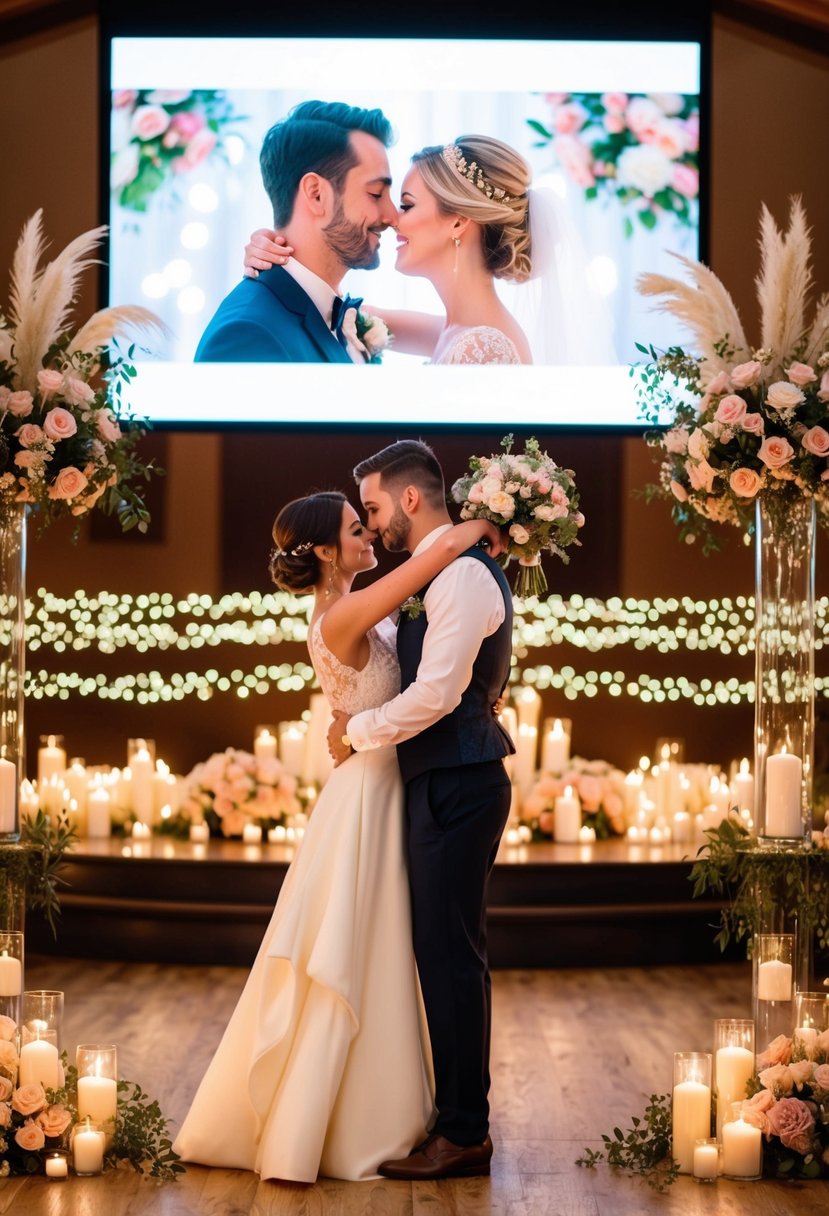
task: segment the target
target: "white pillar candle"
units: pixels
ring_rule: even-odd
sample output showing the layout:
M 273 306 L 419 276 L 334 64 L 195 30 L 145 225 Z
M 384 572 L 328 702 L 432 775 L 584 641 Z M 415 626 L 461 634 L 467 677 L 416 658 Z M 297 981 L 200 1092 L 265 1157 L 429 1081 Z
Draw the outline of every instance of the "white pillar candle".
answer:
M 683 810 L 675 812 L 673 819 L 672 834 L 673 840 L 679 843 L 688 843 L 691 838 L 691 819 L 688 813 Z
M 16 765 L 5 758 L 0 757 L 0 835 L 14 833 L 16 826 L 16 794 L 17 774 Z
M 792 968 L 790 964 L 774 959 L 758 965 L 758 980 L 757 995 L 759 1000 L 776 1001 L 790 1001 L 792 997 Z
M 266 726 L 259 729 L 254 739 L 254 756 L 258 761 L 277 758 L 277 737 Z
M 799 757 L 786 752 L 770 755 L 766 761 L 765 818 L 765 837 L 792 839 L 803 836 L 802 779 L 802 763 Z
M 519 723 L 517 737 L 515 741 L 516 748 L 514 772 L 520 799 L 526 797 L 534 782 L 536 771 L 537 739 L 537 728 L 527 723 Z
M 316 784 L 322 787 L 330 775 L 333 765 L 333 761 L 328 752 L 328 731 L 333 715 L 330 705 L 324 694 L 315 692 L 310 698 L 310 712 L 306 729 L 304 758 L 301 776 L 305 784 Z
M 643 791 L 644 776 L 641 770 L 633 770 L 627 774 L 624 780 L 624 805 L 625 813 L 629 821 L 633 820 L 639 808 L 639 804 Z
M 102 1170 L 105 1138 L 103 1134 L 88 1123 L 84 1124 L 79 1123 L 76 1127 L 72 1139 L 73 1161 L 75 1172 L 84 1175 L 99 1174 Z
M 554 806 L 554 841 L 562 843 L 578 843 L 581 824 L 581 806 L 579 798 L 571 787 L 567 786 L 562 794 L 557 797 Z
M 189 838 L 191 842 L 207 842 L 209 839 L 209 826 L 205 823 L 191 824 L 189 831 Z
M 740 811 L 746 811 L 753 816 L 754 806 L 754 778 L 750 771 L 748 758 L 743 758 L 740 763 L 739 771 L 735 774 L 732 782 L 733 800 Z
M 579 830 L 578 837 L 580 843 L 594 843 L 596 840 L 596 834 L 595 829 L 587 825 L 583 825 Z
M 817 1044 L 818 1034 L 816 1027 L 803 1025 L 795 1028 L 794 1034 L 794 1038 L 801 1043 L 807 1055 L 811 1057 Z M 1 993 L 3 988 L 0 988 Z
M 46 1156 L 45 1161 L 45 1170 L 46 1176 L 55 1179 L 63 1179 L 68 1177 L 68 1164 L 65 1156 L 61 1153 L 53 1153 Z
M 37 1038 L 23 1045 L 20 1052 L 19 1059 L 18 1086 L 41 1083 L 45 1089 L 57 1089 L 59 1059 L 57 1047 L 46 1040 Z
M 717 1143 L 707 1143 L 694 1145 L 693 1162 L 693 1177 L 703 1179 L 710 1179 L 718 1177 L 719 1167 L 719 1152 Z
M 294 722 L 280 724 L 279 741 L 280 758 L 288 773 L 298 778 L 301 776 L 304 763 L 305 743 L 305 732 L 302 724 Z
M 38 785 L 40 789 L 50 777 L 57 775 L 61 777 L 66 768 L 66 752 L 58 743 L 59 736 L 53 735 L 47 735 L 45 744 L 38 749 L 38 764 L 37 775 Z
M 109 1077 L 93 1076 L 79 1076 L 77 1083 L 78 1117 L 81 1121 L 88 1118 L 97 1123 L 105 1123 L 115 1119 L 117 1110 L 117 1081 Z
M 82 760 L 78 758 L 73 758 L 70 763 L 64 775 L 64 783 L 70 798 L 76 802 L 79 814 L 85 813 L 88 795 L 88 778 L 86 768 Z
M 243 842 L 247 844 L 254 844 L 261 843 L 262 839 L 262 828 L 258 825 L 249 823 L 244 825 L 243 830 Z
M 89 838 L 104 838 L 111 836 L 111 798 L 108 790 L 102 786 L 96 786 L 89 794 L 87 805 L 87 830 Z
M 132 807 L 139 822 L 149 825 L 153 822 L 154 812 L 154 766 L 148 748 L 142 747 L 133 753 L 130 765 L 130 790 Z
M 533 687 L 525 686 L 518 690 L 513 698 L 517 715 L 518 726 L 525 725 L 534 727 L 537 733 L 541 709 L 541 698 Z
M 754 1053 L 749 1049 L 736 1045 L 728 1045 L 717 1049 L 715 1057 L 715 1085 L 717 1093 L 717 1126 L 720 1131 L 734 1102 L 744 1100 L 746 1096 L 746 1085 L 754 1072 Z
M 757 1178 L 762 1172 L 762 1134 L 760 1129 L 741 1119 L 723 1124 L 722 1132 L 723 1156 L 723 1174 L 733 1178 Z
M 502 726 L 506 731 L 514 745 L 517 738 L 518 724 L 516 710 L 511 706 L 505 706 L 499 716 L 499 720 Z M 504 764 L 505 770 L 510 777 L 514 778 L 515 759 L 512 754 L 504 758 Z
M 545 771 L 555 773 L 562 773 L 568 764 L 570 756 L 570 735 L 565 731 L 560 719 L 555 719 L 552 728 L 545 732 L 542 743 L 541 768 Z
M 22 969 L 20 960 L 10 954 L 4 949 L 0 955 L 0 996 L 8 997 L 21 995 L 22 990 Z
M 679 1162 L 679 1173 L 692 1174 L 694 1149 L 696 1140 L 709 1137 L 711 1118 L 711 1094 L 709 1086 L 699 1081 L 685 1080 L 674 1086 L 672 1094 L 672 1157 Z

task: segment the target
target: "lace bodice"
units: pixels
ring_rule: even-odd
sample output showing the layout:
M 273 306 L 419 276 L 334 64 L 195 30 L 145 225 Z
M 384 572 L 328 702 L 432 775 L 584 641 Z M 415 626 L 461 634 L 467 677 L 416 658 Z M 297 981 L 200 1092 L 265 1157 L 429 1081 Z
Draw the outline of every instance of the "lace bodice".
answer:
M 518 350 L 510 338 L 500 330 L 486 326 L 464 329 L 434 363 L 439 364 L 520 364 L 520 359 Z
M 368 632 L 370 655 L 364 668 L 360 672 L 341 663 L 325 644 L 321 631 L 322 615 L 311 626 L 308 637 L 308 646 L 314 668 L 322 690 L 333 710 L 340 710 L 351 715 L 382 705 L 400 692 L 400 674 L 396 651 L 396 628 L 387 618 Z

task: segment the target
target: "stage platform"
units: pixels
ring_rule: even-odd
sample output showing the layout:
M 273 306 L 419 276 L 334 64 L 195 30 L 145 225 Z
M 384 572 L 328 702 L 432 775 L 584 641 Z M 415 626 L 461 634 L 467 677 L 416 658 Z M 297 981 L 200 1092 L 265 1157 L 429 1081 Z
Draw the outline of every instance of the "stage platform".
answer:
M 140 842 L 126 839 L 80 841 L 63 868 L 62 911 L 56 942 L 40 916 L 29 914 L 26 949 L 33 952 L 86 958 L 248 966 L 253 960 L 294 850 L 279 844 L 252 845 L 218 840 L 199 845 L 162 837 Z M 693 899 L 689 877 L 694 849 L 676 844 L 644 845 L 617 839 L 577 845 L 546 843 L 501 847 L 491 881 L 488 905 L 489 950 L 493 967 L 563 967 L 697 963 L 746 957 L 742 947 L 723 957 L 713 942 L 721 905 L 716 901 Z

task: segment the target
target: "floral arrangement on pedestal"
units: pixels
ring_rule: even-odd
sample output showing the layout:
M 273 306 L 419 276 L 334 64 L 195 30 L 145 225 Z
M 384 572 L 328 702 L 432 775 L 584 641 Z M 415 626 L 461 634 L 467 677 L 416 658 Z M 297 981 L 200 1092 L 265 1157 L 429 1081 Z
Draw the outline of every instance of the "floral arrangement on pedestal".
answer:
M 769 1177 L 814 1179 L 829 1175 L 829 1031 L 824 1031 L 817 1037 L 814 1049 L 807 1053 L 800 1040 L 781 1035 L 774 1039 L 757 1058 L 756 1075 L 749 1084 L 750 1097 L 743 1103 L 742 1118 L 763 1131 L 763 1173 Z
M 779 232 L 768 209 L 762 208 L 760 245 L 762 260 L 756 287 L 761 314 L 761 345 L 750 345 L 732 299 L 720 281 L 706 266 L 675 254 L 690 276 L 690 284 L 651 273 L 639 277 L 639 291 L 661 299 L 658 309 L 669 312 L 690 328 L 695 340 L 695 354 L 678 345 L 661 354 L 648 345 L 638 347 L 651 361 L 633 369 L 643 414 L 655 427 L 669 422 L 669 430 L 653 429 L 645 435 L 659 463 L 659 482 L 645 488 L 646 498 L 668 498 L 683 541 L 703 540 L 706 553 L 720 546 L 710 528 L 711 522 L 732 524 L 752 534 L 755 502 L 760 496 L 783 506 L 805 496 L 815 499 L 820 523 L 829 524 L 829 293 L 817 301 L 811 322 L 806 316 L 812 280 L 810 239 L 803 207 L 797 198 L 791 204 L 788 232 Z
M 242 835 L 246 825 L 253 824 L 270 829 L 304 812 L 297 779 L 288 772 L 277 758 L 257 759 L 252 753 L 228 747 L 224 752 L 215 753 L 194 768 L 184 779 L 184 791 L 176 822 L 186 831 L 192 823 L 206 822 L 214 836 L 237 837 Z
M 613 197 L 633 213 L 643 229 L 655 230 L 661 216 L 671 216 L 677 224 L 690 227 L 696 222 L 699 185 L 699 109 L 697 97 L 678 94 L 635 95 L 622 92 L 603 93 L 549 93 L 542 95 L 550 110 L 545 121 L 533 118 L 526 120 L 538 138 L 535 147 L 550 147 L 559 165 L 589 201 Z M 626 237 L 633 236 L 634 222 L 626 214 L 622 224 Z
M 500 443 L 505 452 L 487 457 L 472 456 L 469 461 L 470 474 L 455 481 L 451 488 L 451 498 L 461 506 L 461 519 L 481 518 L 489 520 L 509 532 L 507 551 L 496 560 L 505 567 L 513 557 L 520 563 L 514 592 L 520 599 L 543 595 L 547 588 L 547 581 L 540 563 L 542 552 L 550 553 L 569 563 L 566 547 L 580 544 L 577 533 L 584 523 L 584 516 L 578 509 L 579 500 L 573 471 L 559 467 L 546 452 L 542 452 L 535 438 L 527 439 L 523 453 L 512 454 L 514 435 L 508 434 Z
M 542 772 L 521 803 L 521 819 L 532 828 L 534 836 L 545 838 L 553 836 L 555 815 L 555 800 L 569 787 L 579 798 L 582 811 L 582 825 L 594 829 L 598 840 L 625 833 L 625 773 L 603 760 L 588 761 L 579 757 L 572 757 L 565 772 L 561 775 Z
M 140 459 L 135 448 L 148 427 L 126 413 L 121 403 L 122 389 L 135 374 L 129 355 L 111 354 L 111 342 L 131 329 L 161 329 L 156 315 L 141 307 L 123 306 L 99 310 L 74 333 L 65 327 L 81 274 L 95 261 L 90 255 L 107 231 L 102 226 L 80 235 L 44 267 L 40 265 L 45 247 L 39 210 L 24 226 L 11 268 L 8 313 L 0 316 L 0 527 L 6 523 L 18 504 L 32 504 L 42 525 L 61 516 L 81 517 L 96 507 L 118 515 L 124 529 L 146 530 L 149 516 L 135 483 L 149 478 L 154 470 Z
M 41 1083 L 17 1085 L 18 1056 L 15 1044 L 17 1026 L 11 1018 L 0 1016 L 0 1179 L 12 1174 L 29 1175 L 44 1173 L 44 1153 L 68 1147 L 72 1129 L 78 1122 L 76 1069 L 66 1065 L 65 1052 L 61 1062 L 63 1081 L 59 1089 L 45 1089 Z M 122 1162 L 158 1181 L 174 1181 L 186 1170 L 172 1147 L 168 1126 L 157 1101 L 150 1099 L 137 1083 L 119 1080 L 115 1124 L 104 1158 L 105 1165 L 114 1166 Z
M 121 206 L 135 212 L 145 212 L 152 198 L 166 184 L 187 175 L 209 158 L 218 156 L 227 161 L 225 144 L 226 126 L 238 120 L 224 92 L 216 90 L 162 89 L 148 90 L 120 89 L 113 92 L 112 103 L 112 158 L 110 170 L 110 186 Z

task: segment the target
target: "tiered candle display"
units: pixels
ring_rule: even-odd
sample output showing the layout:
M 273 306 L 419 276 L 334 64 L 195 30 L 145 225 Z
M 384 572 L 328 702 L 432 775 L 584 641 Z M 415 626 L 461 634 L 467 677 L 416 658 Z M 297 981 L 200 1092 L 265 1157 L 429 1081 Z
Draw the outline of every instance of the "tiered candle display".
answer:
M 714 1026 L 714 1079 L 717 1101 L 716 1130 L 718 1139 L 721 1139 L 723 1125 L 730 1114 L 733 1104 L 746 1098 L 746 1086 L 754 1071 L 754 1024 L 752 1020 L 739 1018 L 716 1019 Z
M 672 1122 L 672 1156 L 678 1163 L 680 1173 L 692 1174 L 696 1141 L 710 1137 L 711 1129 L 711 1083 L 712 1057 L 710 1053 L 692 1052 L 678 1052 L 673 1057 Z

